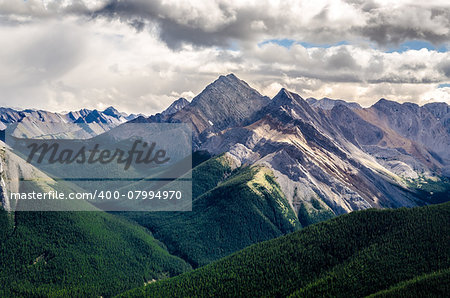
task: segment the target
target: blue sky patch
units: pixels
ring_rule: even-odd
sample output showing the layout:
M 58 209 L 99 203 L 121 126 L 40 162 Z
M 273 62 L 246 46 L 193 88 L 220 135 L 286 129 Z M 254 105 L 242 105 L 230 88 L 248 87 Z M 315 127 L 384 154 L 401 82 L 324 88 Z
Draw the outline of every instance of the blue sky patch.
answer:
M 290 48 L 295 42 L 294 40 L 290 39 L 269 39 L 271 40 L 266 40 L 258 44 L 258 46 L 262 46 L 266 44 L 273 43 L 282 46 L 286 48 Z
M 336 46 L 344 45 L 348 45 L 349 43 L 345 41 L 341 41 L 337 43 L 329 44 L 310 43 L 308 42 L 296 41 L 292 39 L 269 39 L 271 40 L 266 40 L 258 44 L 258 46 L 260 46 L 271 43 L 279 45 L 289 49 L 293 44 L 299 44 L 306 48 L 328 48 Z
M 396 52 L 401 53 L 410 50 L 419 50 L 424 48 L 430 50 L 441 52 L 447 52 L 449 49 L 444 45 L 436 46 L 429 42 L 421 40 L 412 40 L 403 43 L 397 46 L 390 46 L 384 51 L 389 53 Z M 272 39 L 263 41 L 258 44 L 258 46 L 262 46 L 271 43 L 276 44 L 284 47 L 288 49 L 295 44 L 299 44 L 306 48 L 328 48 L 336 46 L 345 45 L 349 45 L 350 43 L 346 41 L 342 41 L 335 43 L 326 43 L 324 44 L 299 41 L 294 40 L 285 38 L 286 39 Z
M 444 45 L 438 46 L 436 46 L 429 42 L 420 40 L 411 40 L 413 41 L 408 41 L 403 43 L 396 47 L 392 47 L 388 48 L 387 52 L 400 52 L 398 53 L 404 52 L 410 50 L 419 50 L 423 48 L 425 48 L 429 50 L 434 50 L 440 52 L 447 52 L 448 50 Z
M 336 43 L 330 44 L 321 44 L 315 43 L 301 42 L 297 42 L 297 44 L 299 44 L 306 48 L 327 48 L 344 45 L 348 45 L 349 43 L 345 41 L 341 41 Z

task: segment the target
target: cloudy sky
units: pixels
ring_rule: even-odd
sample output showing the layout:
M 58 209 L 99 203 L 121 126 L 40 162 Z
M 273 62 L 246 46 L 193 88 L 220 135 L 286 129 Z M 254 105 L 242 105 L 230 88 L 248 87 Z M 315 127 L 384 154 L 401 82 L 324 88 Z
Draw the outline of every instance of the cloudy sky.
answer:
M 112 105 L 123 111 L 149 114 L 160 111 L 180 96 L 190 99 L 221 74 L 234 73 L 265 95 L 272 96 L 283 86 L 305 97 L 330 97 L 356 101 L 367 107 L 382 97 L 401 102 L 408 101 L 423 104 L 432 101 L 444 101 L 450 104 L 450 0 L 402 1 L 325 0 L 303 1 L 281 1 L 257 0 L 253 1 L 107 0 L 0 0 L 0 106 L 40 108 L 55 111 L 72 110 L 82 108 L 103 108 Z

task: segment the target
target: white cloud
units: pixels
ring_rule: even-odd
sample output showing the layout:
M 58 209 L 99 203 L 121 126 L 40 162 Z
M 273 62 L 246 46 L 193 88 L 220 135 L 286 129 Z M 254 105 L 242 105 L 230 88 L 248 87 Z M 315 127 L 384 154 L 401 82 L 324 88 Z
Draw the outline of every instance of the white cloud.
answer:
M 207 2 L 173 1 L 151 2 L 134 0 L 118 3 L 107 1 L 0 1 L 0 37 L 3 42 L 0 48 L 0 105 L 32 107 L 54 110 L 72 110 L 84 107 L 101 108 L 112 105 L 123 111 L 148 114 L 161 111 L 178 97 L 191 98 L 219 75 L 233 72 L 266 95 L 274 96 L 282 86 L 297 91 L 304 97 L 331 97 L 352 100 L 368 105 L 383 97 L 393 100 L 423 103 L 430 101 L 449 101 L 449 88 L 437 88 L 438 84 L 448 82 L 450 71 L 450 54 L 424 49 L 389 54 L 369 41 L 379 39 L 380 44 L 391 41 L 401 41 L 403 35 L 422 36 L 424 40 L 449 42 L 449 26 L 447 2 L 432 1 L 425 7 L 404 0 L 393 5 L 380 2 L 348 1 L 215 1 Z M 289 49 L 273 43 L 258 44 L 270 38 L 288 38 L 312 42 L 348 40 L 351 44 L 324 48 L 316 47 L 308 48 L 294 43 Z M 90 12 L 97 10 L 100 16 L 92 18 Z M 230 42 L 234 43 L 231 51 L 226 45 Z M 116 5 L 105 7 L 105 3 L 112 3 Z

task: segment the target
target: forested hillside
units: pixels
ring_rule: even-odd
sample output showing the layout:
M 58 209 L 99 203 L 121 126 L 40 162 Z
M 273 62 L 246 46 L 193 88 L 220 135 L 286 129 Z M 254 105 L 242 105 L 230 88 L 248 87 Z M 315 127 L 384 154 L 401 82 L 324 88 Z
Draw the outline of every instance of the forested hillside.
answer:
M 0 211 L 0 297 L 17 296 L 57 296 L 66 297 L 70 296 L 89 297 L 110 296 L 134 287 L 141 286 L 146 282 L 179 274 L 190 270 L 190 266 L 182 260 L 169 254 L 163 245 L 152 237 L 145 229 L 124 219 L 102 212 L 17 212 L 12 216 L 4 211 Z
M 215 296 L 219 297 L 228 296 L 278 296 L 321 297 L 325 296 L 340 297 L 360 297 L 372 294 L 385 295 L 421 293 L 417 286 L 425 280 L 434 281 L 439 280 L 448 285 L 448 268 L 450 268 L 450 228 L 448 224 L 450 217 L 450 202 L 439 205 L 391 210 L 371 210 L 356 212 L 329 220 L 276 239 L 253 245 L 237 253 L 194 271 L 131 291 L 122 295 L 127 297 L 152 296 Z M 448 296 L 448 287 L 442 285 L 435 289 L 442 295 Z
M 428 297 L 432 296 L 437 297 L 447 297 L 450 292 L 450 269 L 446 269 L 444 270 L 422 275 L 414 278 L 410 280 L 404 281 L 386 290 L 381 291 L 368 297 L 409 297 L 413 298 L 420 297 Z
M 135 220 L 140 224 L 150 229 L 155 237 L 167 245 L 170 252 L 183 258 L 195 267 L 204 265 L 223 257 L 254 243 L 268 240 L 299 229 L 301 226 L 294 212 L 291 208 L 269 170 L 263 167 L 245 167 L 232 170 L 232 162 L 225 154 L 203 162 L 193 169 L 193 203 L 192 212 L 179 212 L 127 213 L 123 215 Z

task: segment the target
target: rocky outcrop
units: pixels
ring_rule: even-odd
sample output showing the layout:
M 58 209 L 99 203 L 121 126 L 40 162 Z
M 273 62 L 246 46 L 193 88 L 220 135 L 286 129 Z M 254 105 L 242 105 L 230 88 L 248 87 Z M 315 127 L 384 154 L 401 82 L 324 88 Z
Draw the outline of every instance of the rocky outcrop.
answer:
M 7 189 L 5 181 L 4 163 L 5 157 L 5 148 L 0 148 L 0 208 L 4 210 L 9 211 L 10 209 L 9 201 L 7 199 Z

